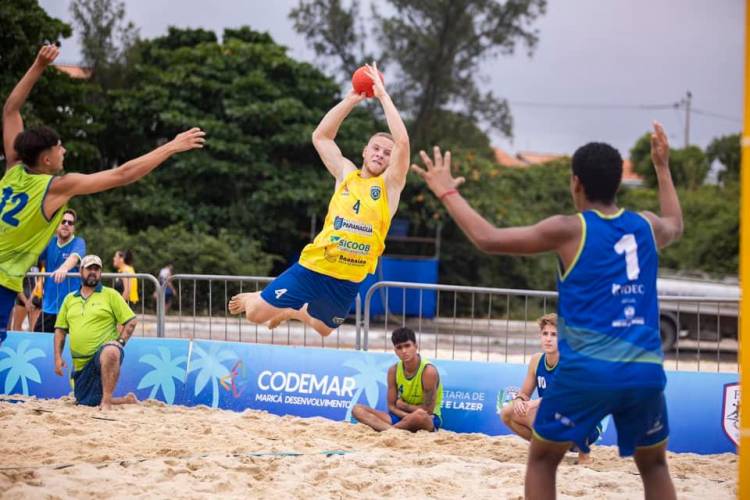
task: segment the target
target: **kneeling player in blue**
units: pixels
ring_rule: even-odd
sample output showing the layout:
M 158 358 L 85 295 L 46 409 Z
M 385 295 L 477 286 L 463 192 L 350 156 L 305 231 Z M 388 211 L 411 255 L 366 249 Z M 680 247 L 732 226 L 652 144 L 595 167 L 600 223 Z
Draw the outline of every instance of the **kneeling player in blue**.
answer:
M 634 455 L 648 498 L 670 499 L 676 497 L 666 461 L 668 422 L 663 392 L 666 382 L 659 330 L 659 310 L 656 282 L 658 267 L 658 250 L 679 239 L 683 230 L 682 212 L 669 167 L 669 144 L 663 128 L 655 122 L 651 140 L 651 153 L 659 188 L 660 213 L 624 211 L 616 205 L 616 195 L 622 176 L 622 159 L 617 150 L 604 143 L 588 143 L 573 154 L 570 190 L 578 214 L 552 216 L 528 227 L 496 228 L 473 209 L 456 190 L 461 180 L 452 178 L 449 152 L 444 159 L 437 147 L 434 160 L 420 152 L 427 170 L 413 166 L 472 242 L 480 249 L 489 253 L 524 255 L 555 252 L 560 266 L 558 277 L 558 341 L 560 357 L 554 382 L 545 393 L 535 419 L 526 472 L 525 491 L 527 498 L 554 498 L 557 467 L 572 443 L 585 452 L 588 448 L 587 440 L 604 416 L 612 415 L 617 430 L 620 455 Z
M 529 441 L 532 439 L 533 425 L 540 404 L 544 395 L 553 382 L 560 357 L 558 349 L 557 336 L 557 314 L 551 313 L 540 317 L 537 321 L 540 328 L 541 346 L 544 351 L 531 356 L 526 377 L 520 389 L 513 401 L 502 409 L 500 416 L 503 423 L 517 435 Z M 587 440 L 586 445 L 594 444 L 601 434 L 601 426 L 597 426 Z M 589 452 L 574 447 L 579 452 L 578 465 L 589 461 Z M 538 399 L 530 399 L 536 389 Z
M 388 388 L 387 399 L 388 413 L 357 403 L 352 410 L 352 415 L 360 422 L 377 431 L 382 431 L 392 428 L 415 432 L 421 430 L 436 431 L 442 426 L 441 413 L 443 389 L 438 370 L 430 361 L 419 354 L 414 330 L 404 327 L 392 331 L 392 342 L 399 361 L 388 369 L 387 380 Z

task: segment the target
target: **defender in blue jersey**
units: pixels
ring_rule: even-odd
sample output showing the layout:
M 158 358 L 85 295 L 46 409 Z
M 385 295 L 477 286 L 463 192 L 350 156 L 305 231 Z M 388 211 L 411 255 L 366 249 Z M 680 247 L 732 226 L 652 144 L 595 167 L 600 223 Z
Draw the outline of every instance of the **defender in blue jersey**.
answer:
M 536 353 L 531 356 L 526 376 L 519 391 L 511 403 L 505 406 L 500 413 L 500 417 L 503 423 L 516 434 L 530 442 L 532 437 L 534 422 L 542 399 L 555 378 L 560 357 L 557 338 L 557 314 L 551 313 L 543 316 L 537 320 L 540 330 L 540 342 L 543 352 Z M 601 426 L 597 426 L 586 440 L 586 446 L 595 443 L 601 434 Z M 590 454 L 575 447 L 575 451 L 579 452 L 578 464 L 587 463 Z M 530 399 L 535 390 L 537 394 L 538 399 Z
M 586 439 L 603 417 L 612 415 L 617 430 L 620 455 L 634 455 L 648 498 L 676 498 L 666 461 L 667 415 L 663 392 L 665 381 L 660 344 L 656 282 L 658 266 L 658 250 L 678 239 L 683 231 L 682 212 L 668 165 L 669 147 L 667 137 L 661 125 L 655 122 L 651 140 L 651 155 L 658 181 L 660 214 L 623 211 L 615 203 L 622 174 L 622 157 L 613 147 L 602 143 L 590 143 L 578 149 L 572 158 L 571 195 L 579 214 L 553 216 L 528 227 L 496 228 L 476 212 L 457 192 L 463 178 L 453 178 L 450 169 L 450 152 L 444 158 L 436 146 L 433 160 L 421 151 L 426 170 L 414 165 L 413 170 L 424 179 L 471 241 L 484 252 L 523 255 L 553 252 L 559 257 L 558 338 L 560 357 L 555 380 L 542 399 L 535 421 L 527 466 L 525 491 L 528 498 L 554 498 L 557 467 L 572 443 L 586 451 Z

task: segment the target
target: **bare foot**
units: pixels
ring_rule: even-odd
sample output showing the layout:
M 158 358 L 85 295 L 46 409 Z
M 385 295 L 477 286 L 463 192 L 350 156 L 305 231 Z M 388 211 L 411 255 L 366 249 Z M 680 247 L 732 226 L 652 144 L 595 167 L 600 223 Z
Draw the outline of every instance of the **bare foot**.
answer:
M 112 404 L 110 401 L 106 401 L 106 403 L 103 399 L 100 405 L 100 410 L 105 411 L 110 411 L 112 408 Z
M 112 398 L 111 403 L 116 405 L 127 404 L 135 404 L 139 402 L 137 398 L 134 393 L 130 392 L 126 396 L 118 398 Z
M 579 452 L 578 458 L 576 462 L 577 465 L 586 465 L 591 463 L 591 461 L 590 454 L 586 453 Z
M 228 304 L 228 309 L 230 313 L 236 315 L 241 313 L 245 311 L 245 300 L 253 293 L 242 293 L 232 297 Z

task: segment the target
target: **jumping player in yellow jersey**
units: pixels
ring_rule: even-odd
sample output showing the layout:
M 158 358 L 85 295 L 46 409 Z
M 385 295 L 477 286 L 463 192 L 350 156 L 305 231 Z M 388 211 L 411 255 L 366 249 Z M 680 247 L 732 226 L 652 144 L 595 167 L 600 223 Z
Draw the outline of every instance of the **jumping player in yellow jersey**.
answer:
M 65 150 L 56 132 L 46 126 L 24 130 L 20 111 L 34 86 L 46 68 L 60 53 L 55 45 L 45 45 L 40 50 L 34 62 L 9 95 L 3 107 L 3 144 L 6 161 L 6 171 L 0 182 L 0 344 L 6 337 L 6 327 L 17 294 L 23 290 L 22 281 L 27 270 L 34 265 L 59 224 L 68 201 L 75 196 L 95 193 L 130 184 L 146 175 L 174 154 L 203 146 L 205 133 L 196 127 L 180 134 L 171 141 L 142 156 L 115 168 L 88 175 L 74 173 L 57 176 L 63 169 Z
M 238 294 L 230 300 L 229 309 L 232 314 L 245 313 L 247 319 L 254 323 L 267 323 L 270 329 L 292 318 L 306 323 L 323 336 L 327 336 L 343 322 L 356 296 L 360 284 L 368 274 L 374 272 L 393 216 L 396 212 L 409 168 L 410 150 L 407 130 L 373 65 L 368 67 L 368 73 L 374 82 L 374 95 L 382 105 L 390 133 L 377 133 L 370 138 L 362 153 L 363 161 L 361 170 L 343 156 L 334 140 L 341 123 L 365 97 L 352 92 L 326 114 L 314 132 L 312 141 L 324 164 L 336 180 L 335 191 L 330 201 L 324 226 L 313 242 L 304 248 L 299 260 L 260 292 Z

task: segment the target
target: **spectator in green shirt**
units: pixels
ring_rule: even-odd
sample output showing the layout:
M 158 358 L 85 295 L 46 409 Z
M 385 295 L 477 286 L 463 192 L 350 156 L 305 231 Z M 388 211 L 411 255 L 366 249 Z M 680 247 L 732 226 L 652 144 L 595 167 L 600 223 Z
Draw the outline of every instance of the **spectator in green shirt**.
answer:
M 80 268 L 82 281 L 80 290 L 67 295 L 62 303 L 55 325 L 55 372 L 62 377 L 65 364 L 62 355 L 66 335 L 70 335 L 70 348 L 73 360 L 73 370 L 72 377 L 76 402 L 88 406 L 101 406 L 101 410 L 109 410 L 114 405 L 138 402 L 135 395 L 131 393 L 124 397 L 112 397 L 119 376 L 120 367 L 124 358 L 124 347 L 136 326 L 135 315 L 121 295 L 113 289 L 102 285 L 101 280 L 102 261 L 97 255 L 88 255 L 82 259 Z

